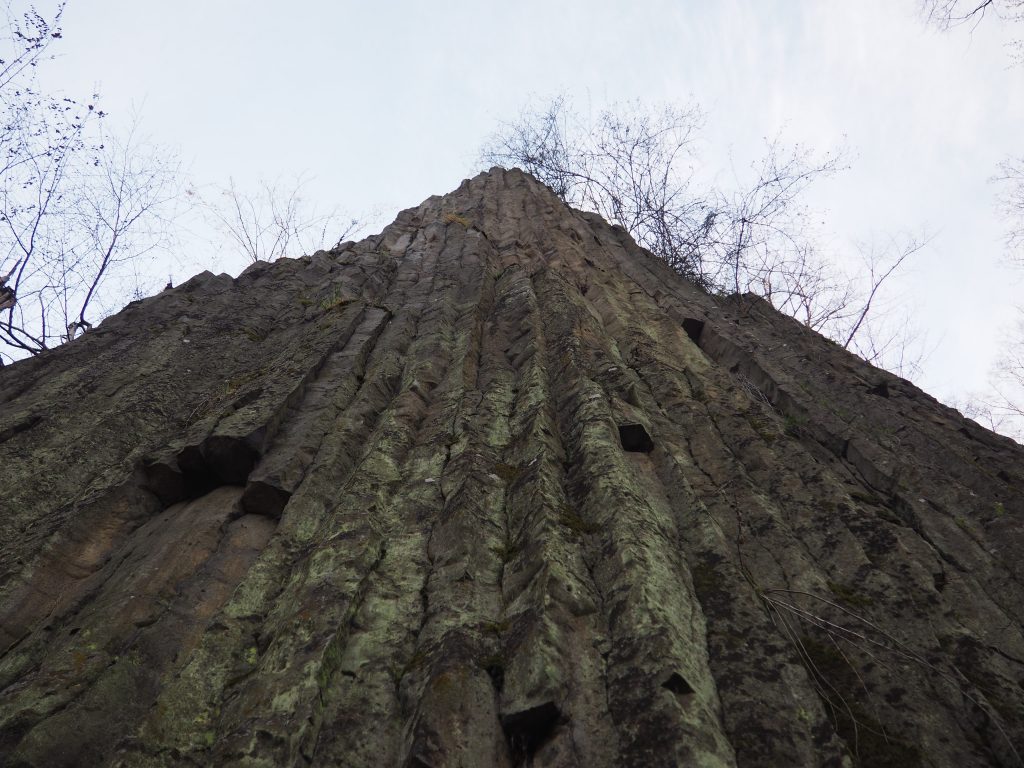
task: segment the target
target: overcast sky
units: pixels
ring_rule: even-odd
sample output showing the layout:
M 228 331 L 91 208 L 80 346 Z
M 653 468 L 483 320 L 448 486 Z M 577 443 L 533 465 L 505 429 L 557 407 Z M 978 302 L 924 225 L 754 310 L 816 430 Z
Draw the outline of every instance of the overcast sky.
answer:
M 429 195 L 447 192 L 472 172 L 479 145 L 501 120 L 512 119 L 529 100 L 565 92 L 582 108 L 626 100 L 699 102 L 709 114 L 701 148 L 709 166 L 743 165 L 761 154 L 763 137 L 777 134 L 824 150 L 846 144 L 853 167 L 809 192 L 837 251 L 849 253 L 849 244 L 925 228 L 935 236 L 895 287 L 927 332 L 930 355 L 918 383 L 942 398 L 982 387 L 1000 329 L 1011 320 L 1024 277 L 1001 264 L 1003 224 L 994 208 L 991 178 L 1000 159 L 1024 153 L 1024 66 L 1012 67 L 1005 43 L 1024 30 L 992 20 L 943 35 L 922 23 L 916 0 L 690 0 L 463 2 L 389 2 L 181 0 L 172 4 L 117 0 L 68 0 L 59 60 L 47 66 L 45 82 L 77 96 L 98 86 L 113 125 L 137 108 L 147 135 L 178 150 L 197 184 L 253 183 L 258 179 L 307 173 L 315 177 L 307 191 L 317 202 L 359 215 L 380 211 L 376 228 Z M 197 248 L 166 267 L 179 281 L 201 268 L 236 273 L 243 262 Z

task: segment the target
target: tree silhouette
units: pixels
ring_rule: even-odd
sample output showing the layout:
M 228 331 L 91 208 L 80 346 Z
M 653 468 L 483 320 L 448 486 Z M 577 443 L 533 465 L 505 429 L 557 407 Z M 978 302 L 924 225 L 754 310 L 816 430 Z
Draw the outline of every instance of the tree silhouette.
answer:
M 166 239 L 167 207 L 177 198 L 178 167 L 173 155 L 140 139 L 134 126 L 121 138 L 109 135 L 96 93 L 85 101 L 39 91 L 36 69 L 50 57 L 50 46 L 63 37 L 60 25 L 64 3 L 48 19 L 32 8 L 17 16 L 9 3 L 5 7 L 6 25 L 0 33 L 0 159 L 0 361 L 43 351 L 92 327 L 103 307 L 106 287 L 137 274 L 137 262 Z

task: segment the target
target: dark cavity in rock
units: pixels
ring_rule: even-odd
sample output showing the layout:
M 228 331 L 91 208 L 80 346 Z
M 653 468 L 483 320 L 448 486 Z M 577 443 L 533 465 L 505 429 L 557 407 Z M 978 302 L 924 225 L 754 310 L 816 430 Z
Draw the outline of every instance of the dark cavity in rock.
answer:
M 654 447 L 653 441 L 645 428 L 642 424 L 634 423 L 628 424 L 620 425 L 618 429 L 621 443 L 624 450 L 628 452 L 639 452 L 648 453 L 652 451 Z
M 686 696 L 693 695 L 695 692 L 688 682 L 678 673 L 673 672 L 662 684 L 662 687 L 667 689 L 678 696 Z
M 869 394 L 885 398 L 889 398 L 890 394 L 887 382 L 883 381 L 868 389 Z
M 502 724 L 507 740 L 514 755 L 520 757 L 531 757 L 543 743 L 548 740 L 562 719 L 562 714 L 554 702 L 549 701 L 537 706 L 502 717 Z
M 683 319 L 682 327 L 692 341 L 699 347 L 701 338 L 704 328 L 704 322 L 700 320 L 691 318 Z

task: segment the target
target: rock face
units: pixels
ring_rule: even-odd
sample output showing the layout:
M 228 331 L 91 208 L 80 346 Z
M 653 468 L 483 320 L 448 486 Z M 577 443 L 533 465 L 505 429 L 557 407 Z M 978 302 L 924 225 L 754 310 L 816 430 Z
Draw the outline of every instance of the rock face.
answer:
M 574 211 L 522 172 L 495 169 L 401 214 L 381 235 L 302 259 L 254 265 L 236 279 L 206 273 L 127 309 L 63 348 L 0 370 L 0 763 L 11 766 L 747 766 L 1020 766 L 1024 743 L 1024 449 L 960 417 L 904 380 L 876 370 L 754 298 L 713 299 L 694 288 L 598 217 Z

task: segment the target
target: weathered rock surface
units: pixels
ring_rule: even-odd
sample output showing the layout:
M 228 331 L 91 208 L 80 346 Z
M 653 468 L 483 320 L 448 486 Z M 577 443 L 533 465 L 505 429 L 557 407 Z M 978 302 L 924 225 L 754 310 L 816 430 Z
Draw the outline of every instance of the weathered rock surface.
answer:
M 754 299 L 716 300 L 694 289 L 600 218 L 570 210 L 533 178 L 496 169 L 400 215 L 381 235 L 307 258 L 254 265 L 237 279 L 206 274 L 124 310 L 69 346 L 0 370 L 0 763 L 12 766 L 732 766 L 1019 766 L 1024 741 L 1024 449 L 965 420 L 905 381 L 875 369 Z

